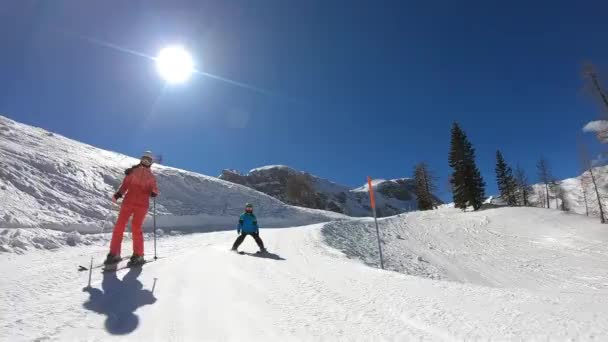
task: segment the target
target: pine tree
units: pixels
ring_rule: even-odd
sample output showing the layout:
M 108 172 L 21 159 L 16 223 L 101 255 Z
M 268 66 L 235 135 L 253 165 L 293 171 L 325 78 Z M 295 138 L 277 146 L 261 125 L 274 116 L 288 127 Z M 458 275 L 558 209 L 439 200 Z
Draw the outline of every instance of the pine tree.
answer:
M 467 199 L 465 195 L 464 178 L 464 158 L 465 160 L 464 152 L 463 133 L 459 126 L 454 122 L 451 132 L 451 149 L 449 155 L 449 166 L 454 170 L 450 178 L 450 182 L 452 186 L 453 199 L 456 207 L 464 210 L 467 206 Z
M 414 172 L 415 190 L 417 197 L 418 210 L 432 210 L 434 207 L 434 203 L 432 193 L 436 188 L 435 183 L 435 178 L 429 170 L 426 163 L 420 163 L 415 166 Z
M 485 184 L 481 175 L 475 163 L 475 151 L 465 134 L 456 122 L 454 123 L 452 129 L 451 147 L 449 155 L 449 165 L 454 169 L 450 180 L 452 184 L 454 202 L 456 207 L 465 210 L 468 205 L 473 206 L 474 210 L 478 210 L 481 206 L 485 197 Z
M 530 205 L 529 201 L 529 197 L 533 190 L 529 183 L 526 175 L 524 170 L 518 165 L 515 172 L 515 179 L 517 186 L 517 194 L 521 201 L 520 200 L 521 205 L 526 206 Z
M 500 151 L 497 151 L 496 154 L 497 163 L 495 169 L 498 188 L 500 192 L 502 200 L 506 201 L 509 206 L 513 206 L 517 205 L 516 190 L 516 183 L 514 178 L 512 174 L 512 170 L 506 163 Z

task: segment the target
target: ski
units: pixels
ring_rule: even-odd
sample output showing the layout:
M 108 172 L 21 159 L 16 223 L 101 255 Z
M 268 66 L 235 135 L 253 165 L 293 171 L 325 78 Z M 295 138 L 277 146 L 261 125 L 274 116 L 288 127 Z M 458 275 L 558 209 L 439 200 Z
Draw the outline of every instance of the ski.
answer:
M 88 271 L 91 269 L 95 269 L 102 268 L 105 266 L 109 266 L 101 262 L 101 264 L 98 264 L 91 267 L 81 266 L 83 265 L 78 265 L 78 271 Z M 121 259 L 121 260 L 114 264 L 114 265 L 118 265 L 121 262 L 128 259 Z
M 154 261 L 154 259 L 149 259 L 151 260 L 146 260 L 142 263 L 131 265 L 128 263 L 120 266 L 116 264 L 115 263 L 116 267 L 112 266 L 105 268 L 102 269 L 102 273 L 106 273 L 115 272 L 128 268 L 134 268 L 141 267 L 146 264 L 150 263 Z

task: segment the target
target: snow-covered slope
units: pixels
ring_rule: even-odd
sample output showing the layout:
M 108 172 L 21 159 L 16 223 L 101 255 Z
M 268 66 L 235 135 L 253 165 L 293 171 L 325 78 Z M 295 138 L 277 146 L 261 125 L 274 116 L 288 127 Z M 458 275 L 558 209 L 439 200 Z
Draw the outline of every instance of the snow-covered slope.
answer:
M 581 181 L 582 176 L 570 178 L 558 182 L 565 192 L 566 205 L 570 211 L 583 215 L 586 213 L 584 195 Z M 606 201 L 608 194 L 608 166 L 593 167 L 593 169 L 604 208 L 607 208 L 608 201 Z M 592 184 L 590 183 L 586 186 L 587 192 L 587 204 L 589 211 L 589 215 L 599 217 L 599 210 L 597 198 Z M 545 186 L 542 184 L 536 184 L 532 186 L 534 190 L 530 198 L 531 202 L 535 204 L 540 207 L 544 201 L 539 201 L 539 194 L 545 195 Z M 556 200 L 554 191 L 550 189 L 550 208 L 561 208 L 561 200 Z
M 33 227 L 93 233 L 102 231 L 102 226 L 109 230 L 117 212 L 110 213 L 110 198 L 119 185 L 124 175 L 124 169 L 137 163 L 136 159 L 90 146 L 41 129 L 22 124 L 0 116 L 0 228 Z M 235 218 L 242 210 L 244 203 L 249 202 L 254 204 L 261 223 L 264 227 L 290 226 L 324 222 L 342 217 L 335 213 L 289 206 L 270 196 L 243 186 L 187 171 L 155 164 L 153 170 L 157 177 L 161 194 L 157 201 L 157 224 L 160 228 L 201 230 L 234 228 Z M 153 220 L 147 220 L 146 227 L 150 225 Z
M 241 175 L 237 170 L 224 170 L 219 178 L 256 189 L 288 203 L 294 204 L 311 208 L 323 209 L 346 214 L 350 216 L 362 217 L 371 215 L 371 211 L 367 189 L 367 185 L 354 189 L 338 184 L 317 176 L 282 165 L 270 165 L 250 170 L 247 175 Z M 413 180 L 408 178 L 389 180 L 378 179 L 373 181 L 377 201 L 377 214 L 381 217 L 394 215 L 405 212 L 415 210 L 417 206 Z M 314 193 L 306 195 L 297 199 L 290 198 L 288 194 L 289 183 L 293 177 L 304 177 L 310 185 Z M 442 202 L 436 198 L 437 204 Z
M 584 288 L 608 289 L 608 230 L 595 219 L 555 210 L 521 207 L 503 207 L 465 213 L 457 209 L 443 209 L 435 211 L 415 212 L 379 220 L 382 230 L 385 267 L 394 271 L 436 279 L 443 279 L 499 287 L 519 287 L 532 289 L 569 290 Z M 352 258 L 359 259 L 368 265 L 378 266 L 378 249 L 373 220 L 366 220 L 335 222 L 326 224 L 322 230 L 325 242 Z M 590 286 L 590 279 L 596 285 Z
M 0 341 L 108 340 L 114 338 L 137 341 L 262 340 L 266 341 L 311 340 L 327 341 L 378 340 L 407 341 L 502 340 L 595 340 L 608 340 L 608 231 L 593 219 L 552 210 L 529 208 L 501 208 L 469 213 L 449 209 L 407 214 L 379 221 L 387 265 L 392 269 L 422 276 L 414 276 L 367 267 L 359 259 L 375 264 L 377 247 L 369 218 L 290 229 L 261 230 L 271 255 L 237 255 L 227 251 L 235 236 L 231 231 L 168 237 L 159 240 L 159 260 L 138 269 L 103 275 L 96 271 L 92 273 L 91 287 L 87 287 L 88 274 L 75 272 L 76 263 L 88 263 L 90 255 L 103 256 L 107 246 L 101 244 L 2 256 L 0 267 L 0 307 L 10 309 L 10 314 L 0 314 Z M 254 240 L 246 240 L 242 248 L 247 254 L 256 251 Z

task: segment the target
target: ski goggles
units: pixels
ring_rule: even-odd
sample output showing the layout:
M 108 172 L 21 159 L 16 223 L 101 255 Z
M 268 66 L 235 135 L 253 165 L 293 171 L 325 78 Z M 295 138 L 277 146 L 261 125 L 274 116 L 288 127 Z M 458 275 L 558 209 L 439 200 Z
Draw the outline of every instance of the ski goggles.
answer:
M 252 212 L 253 210 L 253 208 L 252 207 L 248 207 L 244 209 L 246 210 L 244 211 Z

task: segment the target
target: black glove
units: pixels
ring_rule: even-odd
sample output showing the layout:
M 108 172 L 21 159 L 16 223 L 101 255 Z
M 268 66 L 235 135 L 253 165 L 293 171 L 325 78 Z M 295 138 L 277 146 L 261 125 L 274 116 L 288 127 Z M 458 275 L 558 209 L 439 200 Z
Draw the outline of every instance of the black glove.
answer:
M 150 196 L 153 198 L 157 197 L 159 195 L 157 193 L 153 192 L 151 192 Z
M 120 192 L 116 192 L 113 197 L 114 197 L 115 200 L 117 200 L 123 196 Z

